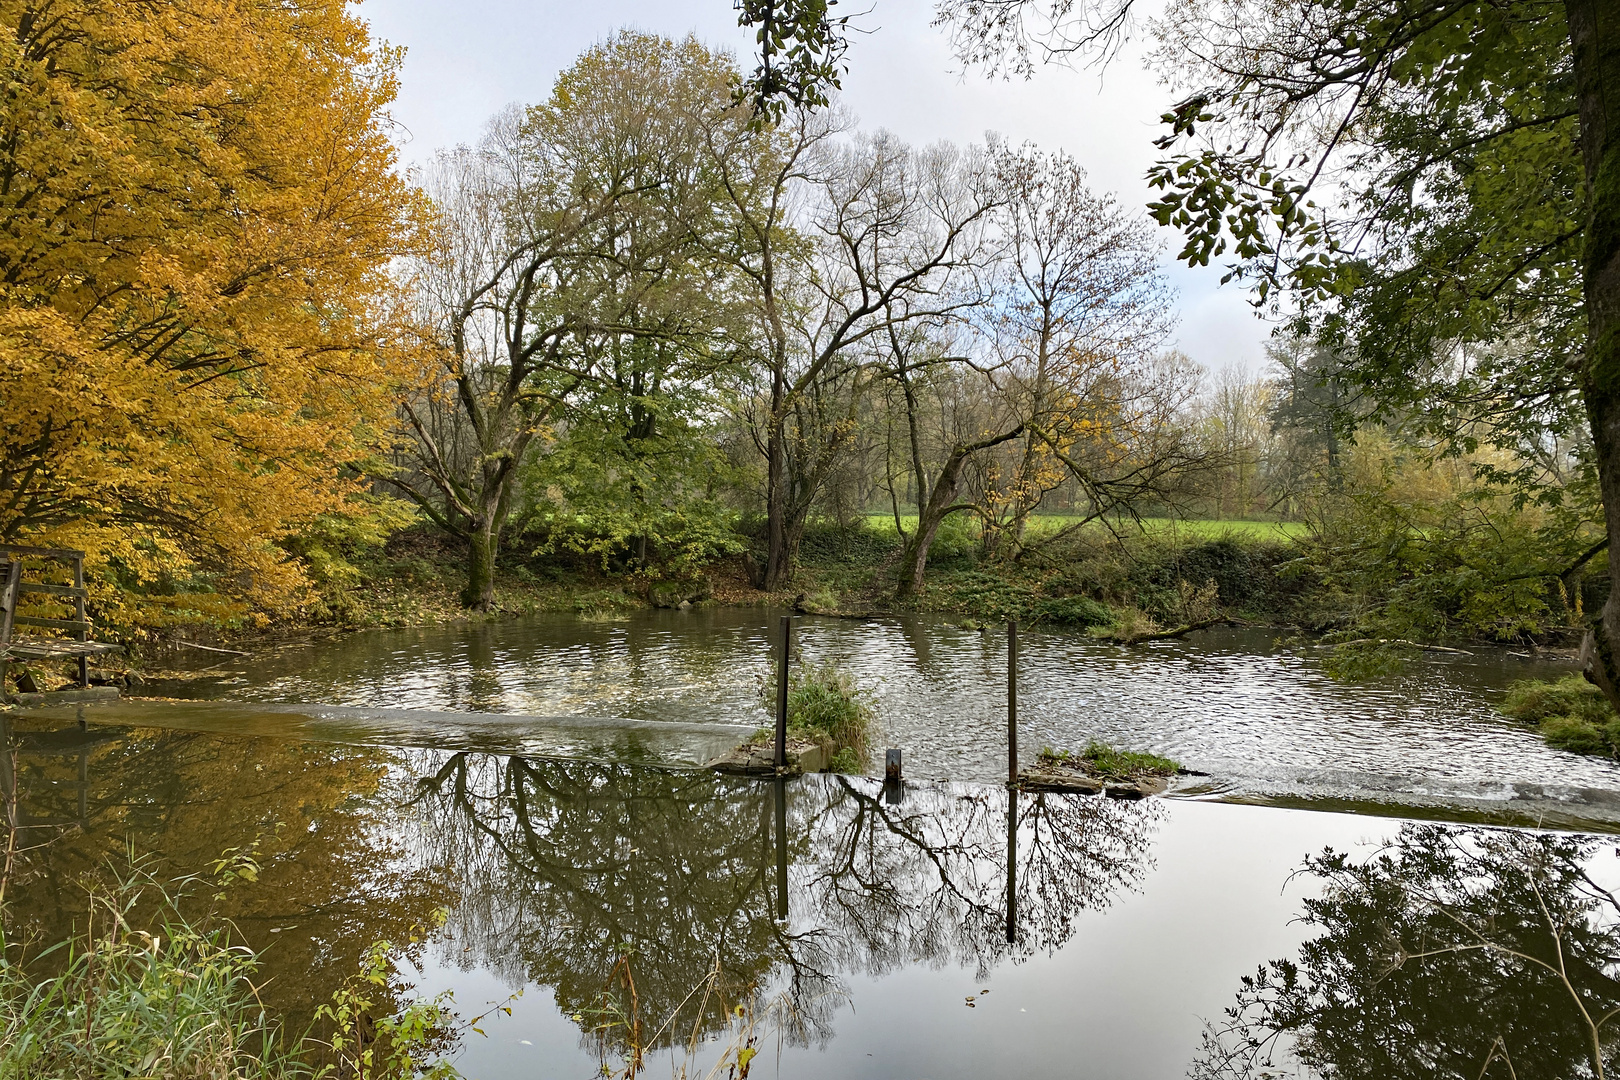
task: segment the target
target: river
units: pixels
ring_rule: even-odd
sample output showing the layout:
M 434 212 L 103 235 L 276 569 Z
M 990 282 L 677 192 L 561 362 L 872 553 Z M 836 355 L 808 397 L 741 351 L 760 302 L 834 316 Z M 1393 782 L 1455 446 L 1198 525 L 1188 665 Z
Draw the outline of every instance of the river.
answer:
M 1510 1076 L 1499 1041 L 1518 1076 L 1585 1076 L 1579 1010 L 1560 980 L 1516 957 L 1543 955 L 1536 904 L 1567 913 L 1561 938 L 1586 1004 L 1620 1005 L 1614 905 L 1595 890 L 1620 880 L 1609 832 L 1620 824 L 1620 767 L 1552 751 L 1493 710 L 1509 681 L 1568 669 L 1500 652 L 1417 662 L 1397 677 L 1354 685 L 1328 681 L 1313 650 L 1258 631 L 1211 633 L 1129 649 L 1058 633 L 1025 632 L 1019 683 L 1025 753 L 1097 739 L 1172 756 L 1207 776 L 1184 778 L 1173 797 L 1126 803 L 1090 796 L 1011 796 L 994 782 L 1005 775 L 1005 639 L 938 620 L 798 619 L 794 642 L 805 660 L 838 659 L 871 690 L 883 745 L 905 749 L 909 785 L 897 793 L 866 777 L 812 776 L 783 783 L 721 778 L 694 765 L 768 719 L 758 689 L 770 670 L 774 612 L 718 609 L 367 632 L 228 662 L 207 679 L 151 690 L 189 699 L 20 713 L 17 793 L 33 839 L 12 889 L 13 917 L 48 941 L 82 911 L 78 881 L 137 850 L 175 874 L 205 869 L 227 848 L 256 852 L 258 880 L 234 884 L 216 905 L 267 958 L 267 999 L 296 1018 L 323 996 L 370 942 L 441 924 L 401 964 L 401 992 L 453 991 L 464 1017 L 505 1002 L 463 1039 L 456 1063 L 475 1080 L 601 1075 L 645 1042 L 650 1073 L 705 1067 L 753 1038 L 755 1077 Z M 1491 827 L 1491 823 L 1560 824 L 1562 831 Z

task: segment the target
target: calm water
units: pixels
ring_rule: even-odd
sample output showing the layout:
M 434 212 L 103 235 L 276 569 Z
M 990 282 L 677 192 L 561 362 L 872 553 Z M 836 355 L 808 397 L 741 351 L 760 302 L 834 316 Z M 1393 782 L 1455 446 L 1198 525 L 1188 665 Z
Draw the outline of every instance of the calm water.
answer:
M 298 1018 L 326 995 L 372 940 L 402 941 L 445 910 L 443 929 L 400 965 L 402 994 L 453 989 L 463 1017 L 521 995 L 465 1039 L 456 1064 L 477 1080 L 588 1077 L 625 1068 L 631 1023 L 640 1022 L 650 1077 L 688 1066 L 693 1077 L 752 1037 L 755 1077 L 1278 1077 L 1582 1077 L 1587 1044 L 1569 991 L 1535 961 L 1555 954 L 1540 911 L 1555 912 L 1573 984 L 1594 1013 L 1620 1004 L 1614 906 L 1591 902 L 1620 879 L 1611 840 L 1177 799 L 1124 803 L 1086 796 L 1021 796 L 971 783 L 915 783 L 896 800 L 871 779 L 815 776 L 784 783 L 719 778 L 705 771 L 142 729 L 43 732 L 33 719 L 20 734 L 19 793 L 30 844 L 63 824 L 80 826 L 24 853 L 10 891 L 12 932 L 58 938 L 84 909 L 82 883 L 131 847 L 160 857 L 163 874 L 201 870 L 224 849 L 254 847 L 262 871 L 206 902 L 268 956 L 266 1001 Z M 1329 845 L 1351 861 L 1295 873 Z M 1499 1044 L 1514 1066 L 1488 1060 Z
M 1004 639 L 936 621 L 799 620 L 795 647 L 807 660 L 838 659 L 872 691 L 883 745 L 904 747 L 910 784 L 895 792 L 866 777 L 811 776 L 785 782 L 720 778 L 696 766 L 767 720 L 758 692 L 771 667 L 770 612 L 698 611 L 367 633 L 228 663 L 212 681 L 152 689 L 194 698 L 22 713 L 11 723 L 16 772 L 0 768 L 0 788 L 17 792 L 24 849 L 7 893 L 12 933 L 57 941 L 86 908 L 83 889 L 136 851 L 169 877 L 205 871 L 227 850 L 255 852 L 259 880 L 197 895 L 267 956 L 265 999 L 298 1025 L 376 941 L 426 940 L 400 957 L 398 995 L 452 991 L 465 1018 L 505 1003 L 463 1041 L 456 1062 L 474 1080 L 622 1075 L 637 1044 L 650 1074 L 700 1076 L 744 1045 L 759 1051 L 749 1075 L 802 1078 L 1063 1076 L 1407 1080 L 1591 1076 L 1583 1017 L 1620 1009 L 1620 871 L 1610 833 L 1620 830 L 1620 768 L 1552 751 L 1493 711 L 1508 681 L 1562 670 L 1499 653 L 1415 664 L 1403 676 L 1359 685 L 1327 681 L 1311 651 L 1279 647 L 1267 633 L 1227 633 L 1127 650 L 1060 634 L 1025 634 L 1020 688 L 1025 752 L 1097 739 L 1170 754 L 1209 776 L 1186 778 L 1173 798 L 1126 803 L 1085 796 L 1011 796 L 1004 789 Z M 1611 1072 L 1620 1066 L 1612 1019 L 1598 1032 Z M 1490 822 L 1557 823 L 1577 832 L 1488 827 Z
M 1499 717 L 1494 706 L 1512 679 L 1562 674 L 1568 668 L 1493 652 L 1413 662 L 1402 676 L 1354 684 L 1335 684 L 1322 673 L 1316 650 L 1282 648 L 1270 631 L 1215 632 L 1133 648 L 1099 644 L 1076 634 L 1025 632 L 1021 642 L 1021 745 L 1026 759 L 1044 746 L 1078 749 L 1089 739 L 1166 754 L 1209 776 L 1192 786 L 1230 800 L 1375 804 L 1422 814 L 1505 814 L 1507 820 L 1620 827 L 1620 764 L 1548 750 L 1537 735 Z M 769 674 L 776 613 L 746 609 L 641 612 L 602 621 L 561 616 L 452 627 L 367 632 L 225 664 L 213 682 L 153 688 L 155 693 L 217 698 L 213 705 L 126 705 L 96 715 L 142 723 L 364 742 L 691 764 L 705 760 L 770 719 L 758 693 Z M 808 660 L 834 659 L 853 670 L 873 695 L 880 732 L 876 745 L 903 747 L 910 776 L 992 783 L 1005 776 L 1005 642 L 1003 637 L 924 618 L 864 622 L 808 617 L 796 619 L 796 649 Z

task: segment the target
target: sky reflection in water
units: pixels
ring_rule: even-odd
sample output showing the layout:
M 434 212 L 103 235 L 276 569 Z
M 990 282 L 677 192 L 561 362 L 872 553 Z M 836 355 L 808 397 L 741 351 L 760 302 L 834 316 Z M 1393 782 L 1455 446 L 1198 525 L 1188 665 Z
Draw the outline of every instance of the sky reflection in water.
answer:
M 23 806 L 34 819 L 76 819 L 79 749 L 83 750 L 86 831 L 27 853 L 14 893 L 16 918 L 42 934 L 58 933 L 78 909 L 72 881 L 129 841 L 180 871 L 201 866 L 224 848 L 260 841 L 264 872 L 222 903 L 252 943 L 270 946 L 270 995 L 285 1003 L 312 1002 L 370 939 L 394 937 L 442 903 L 451 913 L 440 940 L 418 960 L 421 989 L 454 986 L 464 1013 L 527 985 L 510 1018 L 496 1016 L 467 1045 L 460 1062 L 470 1077 L 587 1076 L 624 1049 L 620 1028 L 598 1042 L 587 1030 L 616 963 L 629 953 L 644 1016 L 688 1033 L 720 1031 L 720 1012 L 685 998 L 711 972 L 725 1002 L 787 994 L 795 1020 L 773 1034 L 752 1075 L 974 1077 L 1056 1073 L 1075 1076 L 1261 1076 L 1258 1062 L 1222 1057 L 1223 1038 L 1285 1034 L 1275 1048 L 1297 1047 L 1306 1071 L 1353 1077 L 1509 1076 L 1502 1060 L 1484 1066 L 1498 1039 L 1523 1076 L 1583 1076 L 1580 1013 L 1564 986 L 1535 965 L 1553 941 L 1526 913 L 1552 910 L 1582 1003 L 1599 1010 L 1618 1002 L 1611 906 L 1591 886 L 1615 881 L 1612 844 L 1560 834 L 1406 825 L 1396 820 L 1193 802 L 1019 796 L 976 784 L 915 784 L 896 805 L 873 780 L 818 776 L 780 785 L 636 766 L 342 746 L 146 730 L 77 746 L 31 737 L 21 758 Z M 1350 862 L 1290 876 L 1327 845 L 1356 853 Z M 1277 959 L 1300 964 L 1284 989 L 1285 965 L 1245 990 L 1238 980 Z M 1006 918 L 1009 853 L 1016 868 L 1011 942 Z M 1201 1046 L 1203 1020 L 1227 1027 Z M 1223 1020 L 1223 1009 L 1240 1005 L 1241 1030 Z M 1291 921 L 1310 903 L 1314 924 Z

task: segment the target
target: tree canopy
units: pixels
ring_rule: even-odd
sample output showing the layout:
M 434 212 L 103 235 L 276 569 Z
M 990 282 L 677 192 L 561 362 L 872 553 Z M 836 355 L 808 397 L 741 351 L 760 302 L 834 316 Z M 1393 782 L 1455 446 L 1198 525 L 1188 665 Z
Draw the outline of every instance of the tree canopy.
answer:
M 300 4 L 183 0 L 116 4 L 56 0 L 0 5 L 0 65 L 6 88 L 0 115 L 0 411 L 0 537 L 84 545 L 137 580 L 202 571 L 273 610 L 295 602 L 298 571 L 272 542 L 299 524 L 344 507 L 353 490 L 351 467 L 372 452 L 400 368 L 397 287 L 388 263 L 410 244 L 417 199 L 396 172 L 386 113 L 395 93 L 399 52 L 375 46 L 341 0 Z

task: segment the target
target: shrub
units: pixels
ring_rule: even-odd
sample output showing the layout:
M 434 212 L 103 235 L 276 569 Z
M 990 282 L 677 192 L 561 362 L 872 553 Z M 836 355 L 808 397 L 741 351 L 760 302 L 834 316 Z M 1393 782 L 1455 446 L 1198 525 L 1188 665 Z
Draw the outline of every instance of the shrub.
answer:
M 831 741 L 836 751 L 846 749 L 860 755 L 867 749 L 872 712 L 865 695 L 855 682 L 853 675 L 830 662 L 819 665 L 802 665 L 789 675 L 788 718 L 790 729 L 813 738 L 825 738 Z
M 1574 753 L 1588 755 L 1615 755 L 1620 746 L 1620 722 L 1612 721 L 1600 727 L 1585 719 L 1575 716 L 1561 715 L 1550 717 L 1540 723 L 1539 730 L 1548 745 Z
M 1577 717 L 1595 724 L 1601 724 L 1615 718 L 1615 713 L 1599 689 L 1579 675 L 1570 675 L 1555 681 L 1523 680 L 1511 684 L 1501 709 L 1504 714 L 1518 720 L 1535 723 L 1557 716 Z
M 317 1015 L 332 1022 L 331 1040 L 289 1039 L 259 1001 L 255 984 L 260 961 L 250 948 L 233 941 L 228 927 L 195 923 L 180 912 L 178 900 L 139 865 L 111 890 L 92 894 L 92 927 L 28 959 L 20 946 L 0 936 L 0 1079 L 161 1077 L 165 1080 L 296 1080 L 364 1076 L 371 1080 L 449 1080 L 460 1075 L 442 1056 L 460 1034 L 444 1000 L 416 1000 L 395 1013 L 387 999 L 390 945 L 374 945 L 360 974 L 338 990 Z M 147 931 L 134 924 L 136 905 L 155 894 L 159 910 Z M 364 1040 L 356 1034 L 361 1013 L 366 1015 Z M 244 877 L 250 871 L 239 866 L 232 872 Z M 47 967 L 55 974 L 34 975 Z
M 1537 726 L 1548 745 L 1576 753 L 1620 756 L 1620 718 L 1599 689 L 1579 675 L 1571 675 L 1555 681 L 1523 680 L 1512 684 L 1499 710 L 1507 716 Z
M 1323 517 L 1299 543 L 1301 558 L 1296 568 L 1320 582 L 1320 605 L 1338 608 L 1350 622 L 1354 636 L 1428 642 L 1464 640 L 1522 641 L 1560 632 L 1581 618 L 1560 578 L 1592 542 L 1592 527 L 1574 507 L 1556 513 L 1483 488 L 1439 499 L 1409 495 L 1409 476 L 1393 472 L 1379 481 L 1358 484 L 1325 506 Z
M 1106 605 L 1085 597 L 1071 596 L 1046 599 L 1036 609 L 1038 616 L 1041 620 L 1062 625 L 1085 627 L 1109 625 L 1114 621 L 1115 615 Z
M 1133 606 L 1125 606 L 1114 612 L 1111 623 L 1095 626 L 1091 630 L 1092 636 L 1100 639 L 1130 644 L 1161 631 L 1161 627 L 1150 615 Z
M 1182 618 L 1187 582 L 1203 589 L 1214 586 L 1206 600 L 1216 607 L 1270 611 L 1285 604 L 1293 587 L 1279 575 L 1280 567 L 1298 555 L 1290 544 L 1228 536 L 1190 544 L 1170 538 L 1150 536 L 1135 542 L 1130 567 L 1117 587 L 1123 593 L 1135 597 L 1136 604 L 1163 618 Z

